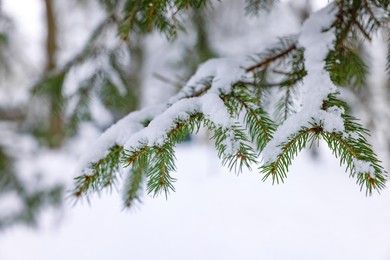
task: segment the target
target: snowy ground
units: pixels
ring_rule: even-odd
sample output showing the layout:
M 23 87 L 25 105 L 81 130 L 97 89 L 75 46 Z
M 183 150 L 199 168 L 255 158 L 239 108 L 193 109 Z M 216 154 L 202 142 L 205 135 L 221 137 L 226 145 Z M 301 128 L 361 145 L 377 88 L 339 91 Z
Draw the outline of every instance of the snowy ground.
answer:
M 367 198 L 332 157 L 323 150 L 319 159 L 314 160 L 309 158 L 309 153 L 303 154 L 295 160 L 285 184 L 273 187 L 270 182 L 261 182 L 259 174 L 255 172 L 245 172 L 238 177 L 219 166 L 214 150 L 202 145 L 183 145 L 178 148 L 177 192 L 171 195 L 167 201 L 162 197 L 155 199 L 144 196 L 144 203 L 131 212 L 121 211 L 120 199 L 116 192 L 109 196 L 93 199 L 91 205 L 79 204 L 72 208 L 69 204 L 65 209 L 62 218 L 47 217 L 39 231 L 23 227 L 15 227 L 0 235 L 0 260 L 11 260 L 37 259 L 41 260 L 82 259 L 135 259 L 139 260 L 228 259 L 357 259 L 383 260 L 390 259 L 390 193 L 387 189 L 380 195 Z

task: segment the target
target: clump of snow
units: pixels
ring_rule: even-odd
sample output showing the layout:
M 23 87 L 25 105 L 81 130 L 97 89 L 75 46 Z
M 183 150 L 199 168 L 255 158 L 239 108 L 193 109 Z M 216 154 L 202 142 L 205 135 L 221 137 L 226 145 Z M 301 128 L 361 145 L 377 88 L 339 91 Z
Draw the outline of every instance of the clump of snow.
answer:
M 224 58 L 216 59 L 211 60 L 210 67 L 214 67 L 215 71 L 214 77 L 212 83 L 212 89 L 218 93 L 227 94 L 231 92 L 231 86 L 232 84 L 245 79 L 246 77 L 245 73 L 245 69 L 236 61 L 232 59 Z
M 305 64 L 307 75 L 303 80 L 302 89 L 302 97 L 301 110 L 291 116 L 280 125 L 274 135 L 272 140 L 268 143 L 263 151 L 263 160 L 267 163 L 273 162 L 282 151 L 281 145 L 289 140 L 288 138 L 303 128 L 310 127 L 310 122 L 321 123 L 325 131 L 336 132 L 341 132 L 345 129 L 341 115 L 344 111 L 332 107 L 326 111 L 322 110 L 323 101 L 327 99 L 328 95 L 337 91 L 336 86 L 331 82 L 329 74 L 324 68 L 324 60 L 331 49 L 332 49 L 335 38 L 335 33 L 334 29 L 329 29 L 335 19 L 336 9 L 334 4 L 329 4 L 328 6 L 312 14 L 304 23 L 297 44 L 304 48 Z
M 224 129 L 228 129 L 232 127 L 233 123 L 228 112 L 226 107 L 221 99 L 217 94 L 210 92 L 201 96 L 192 98 L 182 99 L 173 104 L 165 111 L 154 118 L 147 127 L 131 135 L 124 145 L 126 149 L 136 150 L 144 146 L 153 146 L 155 145 L 160 146 L 165 142 L 169 132 L 174 129 L 175 123 L 178 119 L 187 120 L 190 114 L 201 113 L 203 114 L 205 118 L 213 122 L 216 126 Z M 229 153 L 234 150 L 229 149 Z
M 342 113 L 343 115 L 345 111 L 342 107 L 335 106 L 333 106 L 326 109 L 328 110 L 325 110 L 331 114 L 334 114 L 336 116 L 341 117 Z
M 324 60 L 331 49 L 335 40 L 335 29 L 329 29 L 335 19 L 336 11 L 335 5 L 329 4 L 328 6 L 311 15 L 303 25 L 301 34 L 298 39 L 298 44 L 304 48 L 305 66 L 308 74 L 303 80 L 303 86 L 302 90 L 303 94 L 302 109 L 312 109 L 317 110 L 321 108 L 323 102 L 330 93 L 334 93 L 336 90 L 336 86 L 331 81 L 328 73 L 324 68 Z
M 200 98 L 199 107 L 200 111 L 204 114 L 206 118 L 213 122 L 217 125 L 223 128 L 231 128 L 232 124 L 232 121 L 225 105 L 221 99 L 218 94 L 212 93 L 208 93 L 206 94 Z
M 371 163 L 366 161 L 355 159 L 353 161 L 355 174 L 364 174 L 368 173 L 369 174 L 371 178 L 375 178 L 375 172 L 374 168 Z
M 323 129 L 328 132 L 344 132 L 345 128 L 344 125 L 344 121 L 341 115 L 345 112 L 343 108 L 335 106 L 333 106 L 324 111 L 322 111 L 323 117 L 319 119 L 322 121 L 323 125 Z
M 148 126 L 137 132 L 128 137 L 128 139 L 124 145 L 126 149 L 136 150 L 142 146 L 147 146 L 162 145 L 166 136 L 175 126 L 174 122 L 179 118 L 188 117 L 184 114 L 189 114 L 193 112 L 197 111 L 198 104 L 194 100 L 188 99 L 182 99 L 170 107 L 162 113 L 158 115 L 150 122 Z
M 345 129 L 344 125 L 344 121 L 342 117 L 341 116 L 344 112 L 345 111 L 341 108 L 335 106 L 328 109 L 325 111 L 322 110 L 318 111 L 317 115 L 316 122 L 318 125 L 322 125 L 323 129 L 328 132 L 342 133 Z

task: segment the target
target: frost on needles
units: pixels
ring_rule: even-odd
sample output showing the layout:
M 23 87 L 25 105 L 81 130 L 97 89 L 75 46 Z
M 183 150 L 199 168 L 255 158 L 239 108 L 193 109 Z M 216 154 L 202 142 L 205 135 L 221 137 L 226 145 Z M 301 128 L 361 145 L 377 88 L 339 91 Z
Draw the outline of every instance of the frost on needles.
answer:
M 109 128 L 84 155 L 77 171 L 83 173 L 75 179 L 74 195 L 78 197 L 101 191 L 117 182 L 119 169 L 126 166 L 129 170 L 123 187 L 124 205 L 129 207 L 138 201 L 146 183 L 146 190 L 154 196 L 163 193 L 167 196 L 170 191 L 174 191 L 174 178 L 170 175 L 175 169 L 175 145 L 183 140 L 189 134 L 196 134 L 202 126 L 213 133 L 212 139 L 222 163 L 238 173 L 245 167 L 250 168 L 257 165 L 263 177 L 277 183 L 283 182 L 294 157 L 304 148 L 323 139 L 346 170 L 369 195 L 384 188 L 387 175 L 366 139 L 368 132 L 348 112 L 348 105 L 338 97 L 338 88 L 354 80 L 364 77 L 365 68 L 349 70 L 340 65 L 344 56 L 337 54 L 354 51 L 348 44 L 353 40 L 352 32 L 368 40 L 386 17 L 388 3 L 375 1 L 363 1 L 358 5 L 353 1 L 336 1 L 312 15 L 305 21 L 299 34 L 279 39 L 263 53 L 254 54 L 250 59 L 213 59 L 202 64 L 182 89 L 165 104 L 147 108 L 131 113 Z M 281 90 L 281 100 L 270 110 L 267 91 L 276 87 Z M 284 115 L 276 120 L 269 113 L 275 111 Z M 269 78 L 282 78 L 280 82 L 269 82 Z M 359 59 L 354 66 L 365 66 Z M 277 72 L 283 77 L 270 77 Z

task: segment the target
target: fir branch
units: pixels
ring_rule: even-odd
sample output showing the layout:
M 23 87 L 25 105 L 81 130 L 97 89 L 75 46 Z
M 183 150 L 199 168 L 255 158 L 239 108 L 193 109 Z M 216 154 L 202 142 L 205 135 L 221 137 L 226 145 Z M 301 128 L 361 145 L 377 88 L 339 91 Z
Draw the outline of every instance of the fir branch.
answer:
M 249 141 L 246 135 L 243 130 L 237 125 L 232 126 L 231 128 L 225 129 L 221 127 L 216 127 L 212 122 L 205 120 L 204 123 L 206 127 L 214 133 L 211 139 L 214 139 L 216 149 L 218 153 L 218 157 L 222 160 L 222 165 L 227 165 L 230 170 L 234 170 L 237 174 L 242 172 L 243 165 L 249 169 L 251 164 L 256 162 L 257 155 L 251 146 Z
M 340 86 L 362 86 L 365 84 L 367 71 L 367 67 L 363 60 L 353 49 L 347 48 L 342 48 L 334 51 L 330 51 L 326 59 L 325 69 L 329 72 L 332 81 L 335 85 Z
M 155 29 L 160 32 L 165 34 L 169 38 L 175 38 L 177 29 L 181 27 L 176 17 L 182 10 L 187 10 L 189 6 L 198 9 L 206 5 L 207 1 L 205 0 L 177 0 L 173 1 L 155 0 L 145 0 L 141 1 L 135 0 L 126 0 L 123 10 L 124 15 L 120 22 L 119 33 L 123 39 L 127 39 L 130 32 L 134 32 L 138 34 L 143 34 L 151 32 Z
M 131 165 L 132 164 L 139 162 L 140 159 L 138 158 L 144 158 L 144 156 L 148 155 L 149 152 L 150 154 L 150 147 L 146 146 L 145 144 L 141 144 L 142 147 L 137 150 L 130 151 L 126 150 L 124 151 L 124 155 L 122 159 L 122 161 L 125 167 L 127 167 Z
M 299 131 L 290 136 L 287 141 L 281 144 L 281 151 L 277 156 L 275 161 L 268 162 L 260 168 L 264 176 L 263 181 L 272 176 L 272 182 L 283 182 L 287 175 L 287 171 L 293 160 L 302 149 L 306 147 L 309 142 L 311 143 L 321 137 L 325 140 L 335 157 L 340 159 L 340 164 L 346 164 L 346 171 L 350 170 L 350 177 L 357 177 L 357 182 L 361 188 L 366 187 L 366 195 L 371 195 L 373 190 L 379 191 L 384 188 L 387 177 L 387 173 L 383 169 L 376 155 L 371 148 L 364 136 L 369 132 L 356 122 L 354 118 L 346 114 L 341 114 L 344 121 L 345 132 L 330 132 L 323 129 L 322 122 L 316 123 L 311 123 L 312 127 L 308 128 L 304 127 Z M 324 109 L 335 106 L 340 107 L 345 107 L 345 102 L 336 99 L 334 95 L 330 95 L 323 108 Z
M 189 119 L 185 121 L 181 120 L 177 120 L 176 122 L 176 126 L 167 134 L 168 140 L 169 142 L 178 143 L 182 142 L 186 138 L 188 134 L 193 133 L 197 133 L 199 130 L 201 126 L 202 120 L 204 120 L 204 118 L 203 114 L 199 113 L 189 114 Z
M 211 84 L 207 84 L 209 85 L 205 85 L 205 86 L 202 90 L 195 92 L 191 95 L 186 98 L 198 97 L 202 96 L 204 94 L 211 88 Z
M 104 189 L 108 187 L 112 187 L 115 183 L 117 179 L 117 173 L 119 169 L 120 163 L 120 157 L 123 150 L 123 146 L 115 145 L 109 149 L 109 152 L 106 156 L 95 163 L 91 163 L 90 168 L 92 170 L 92 174 L 84 174 L 75 178 L 75 188 L 73 194 L 78 198 L 84 195 L 88 197 L 91 193 L 96 192 L 100 193 Z
M 184 10 L 182 9 L 188 10 L 189 8 L 190 7 L 198 9 L 203 7 L 206 6 L 207 2 L 207 0 L 174 0 L 174 6 L 179 10 Z
M 212 86 L 212 81 L 214 77 L 213 76 L 209 76 L 204 78 L 198 82 L 196 82 L 195 86 L 192 86 L 186 85 L 172 98 L 171 99 L 169 104 L 167 105 L 171 106 L 173 105 L 172 103 L 176 102 L 182 99 L 185 99 L 199 97 L 203 95 L 208 92 Z
M 160 193 L 164 193 L 165 197 L 167 197 L 170 191 L 175 191 L 173 184 L 176 180 L 175 178 L 171 177 L 170 172 L 175 171 L 175 164 L 174 145 L 184 140 L 189 133 L 197 132 L 199 130 L 201 123 L 204 118 L 202 114 L 198 113 L 190 114 L 188 120 L 177 120 L 173 129 L 167 133 L 166 138 L 161 146 L 155 146 L 151 148 L 152 155 L 149 158 L 148 165 L 148 169 L 146 173 L 148 179 L 147 182 L 147 191 L 155 196 L 159 195 Z
M 376 158 L 376 154 L 372 151 L 371 147 L 361 133 L 351 132 L 357 134 L 358 138 L 352 138 L 353 135 L 345 137 L 340 133 L 332 133 L 323 131 L 321 135 L 327 143 L 329 148 L 331 149 L 336 158 L 340 158 L 340 164 L 346 164 L 346 171 L 350 170 L 350 176 L 357 177 L 357 183 L 360 185 L 361 189 L 366 188 L 366 194 L 371 195 L 373 190 L 377 190 L 378 192 L 385 187 L 386 178 L 386 174 L 381 166 L 379 165 L 380 161 Z M 373 172 L 356 172 L 356 164 L 357 160 L 371 164 L 373 168 Z M 346 124 L 356 130 L 357 124 L 351 121 L 353 119 L 345 116 Z
M 280 90 L 282 94 L 281 98 L 277 101 L 276 106 L 274 117 L 277 123 L 281 124 L 282 123 L 292 114 L 296 112 L 295 104 L 294 100 L 295 100 L 297 95 L 296 92 L 296 86 L 284 86 L 286 87 L 281 87 Z
M 210 66 L 205 66 L 203 70 L 199 71 L 179 93 L 171 99 L 165 114 L 163 112 L 149 125 L 156 135 L 150 137 L 147 132 L 140 132 L 127 142 L 132 144 L 142 140 L 147 140 L 123 153 L 122 159 L 125 165 L 131 167 L 125 188 L 125 204 L 130 207 L 135 200 L 139 200 L 140 192 L 145 179 L 147 192 L 155 196 L 164 193 L 167 198 L 169 191 L 174 191 L 174 179 L 171 174 L 175 169 L 175 160 L 174 147 L 190 133 L 197 132 L 202 125 L 212 132 L 216 149 L 223 165 L 227 165 L 230 170 L 241 171 L 244 166 L 249 168 L 252 163 L 256 163 L 257 156 L 256 149 L 260 152 L 272 138 L 276 126 L 266 113 L 255 92 L 267 86 L 276 85 L 287 90 L 280 106 L 284 119 L 291 113 L 294 87 L 307 75 L 304 65 L 304 49 L 298 48 L 296 37 L 279 38 L 279 42 L 255 58 L 255 64 L 249 67 L 244 72 L 254 74 L 253 82 L 236 82 L 222 94 L 214 90 L 221 91 L 213 87 L 214 77 L 218 77 L 218 72 L 209 72 Z M 273 162 L 268 162 L 260 168 L 264 174 L 263 181 L 272 175 L 272 182 L 283 182 L 292 161 L 303 148 L 322 137 L 326 142 L 336 157 L 340 157 L 340 162 L 347 165 L 347 170 L 351 170 L 351 176 L 357 176 L 359 185 L 367 187 L 368 195 L 374 190 L 384 188 L 384 174 L 378 160 L 363 136 L 368 131 L 356 124 L 347 115 L 343 115 L 347 137 L 343 133 L 326 131 L 322 121 L 314 118 L 298 131 L 290 135 L 286 141 L 280 145 L 281 151 Z M 362 19 L 368 13 L 372 17 L 372 10 L 364 10 L 364 4 L 360 1 L 338 1 L 339 9 L 337 19 L 333 25 L 336 29 L 336 49 L 327 56 L 327 68 L 333 80 L 339 85 L 363 83 L 366 67 L 352 47 L 347 44 L 357 29 L 365 38 L 370 39 L 375 17 L 366 22 Z M 126 0 L 126 35 L 132 30 L 139 32 L 146 30 L 157 29 L 161 31 L 168 30 L 172 24 L 172 17 L 166 17 L 166 11 L 170 8 L 176 8 L 174 15 L 181 9 L 187 9 L 194 1 L 184 1 L 166 2 L 158 0 L 145 0 L 141 6 L 136 0 Z M 224 101 L 228 114 L 223 107 L 221 115 L 228 120 L 219 120 L 207 113 L 210 108 L 210 103 L 222 101 L 218 98 Z M 334 105 L 340 107 L 344 105 L 332 97 L 324 102 L 323 111 L 326 116 L 326 110 Z M 281 82 L 267 84 L 267 77 L 270 71 L 276 71 Z M 359 172 L 359 163 L 364 166 L 369 165 L 375 172 Z M 209 77 L 204 78 L 199 82 L 195 82 L 205 74 L 210 73 Z M 164 119 L 170 121 L 166 125 L 159 121 Z M 183 101 L 176 107 L 177 101 Z M 177 108 L 183 113 L 179 114 Z M 224 63 L 212 63 L 220 65 Z M 252 1 L 258 3 L 262 1 Z
M 140 191 L 135 190 L 136 187 L 141 188 L 141 182 L 144 177 L 139 175 L 146 175 L 147 181 L 147 191 L 155 196 L 156 196 L 163 192 L 167 198 L 170 191 L 175 191 L 173 184 L 176 180 L 171 177 L 170 173 L 175 170 L 175 164 L 174 145 L 184 140 L 186 136 L 190 133 L 199 131 L 203 115 L 199 113 L 193 113 L 195 114 L 190 114 L 187 120 L 177 119 L 173 128 L 167 133 L 162 145 L 150 147 L 144 144 L 141 144 L 142 148 L 132 151 L 126 151 L 123 158 L 126 167 L 131 165 L 131 175 L 128 180 L 125 190 L 126 190 L 125 197 L 125 204 L 130 206 L 132 202 L 138 195 Z
M 128 208 L 132 207 L 136 201 L 140 202 L 143 188 L 144 175 L 145 175 L 143 167 L 141 167 L 137 168 L 133 167 L 130 172 L 129 172 L 124 184 L 124 193 L 123 195 L 124 205 L 127 209 Z
M 263 181 L 267 180 L 271 175 L 272 179 L 272 184 L 277 183 L 284 182 L 284 180 L 287 176 L 288 168 L 292 164 L 292 160 L 296 157 L 301 150 L 306 147 L 307 143 L 317 140 L 319 135 L 322 130 L 319 126 L 313 125 L 313 128 L 308 128 L 304 127 L 299 131 L 291 136 L 289 138 L 287 142 L 281 144 L 282 150 L 275 161 L 271 162 L 266 162 L 266 164 L 260 167 L 260 172 L 264 174 Z
M 271 140 L 273 132 L 275 131 L 276 127 L 268 115 L 258 104 L 258 99 L 254 94 L 250 92 L 248 88 L 245 84 L 241 83 L 236 83 L 233 88 L 233 92 L 229 95 L 223 99 L 226 99 L 225 103 L 231 112 L 230 113 L 238 117 L 243 109 L 244 111 L 244 121 L 246 129 L 248 129 L 251 141 L 256 144 L 256 148 L 260 153 L 267 143 Z
M 125 166 L 131 165 L 131 169 L 128 174 L 124 187 L 124 203 L 125 207 L 129 208 L 133 205 L 135 201 L 140 200 L 140 195 L 142 194 L 143 182 L 147 170 L 149 166 L 149 161 L 152 153 L 150 147 L 144 147 L 139 150 L 132 153 L 125 151 L 122 161 L 125 162 Z
M 337 48 L 338 46 L 342 47 L 344 46 L 344 42 L 348 37 L 348 36 L 352 29 L 356 19 L 357 19 L 359 10 L 359 6 L 354 6 L 350 4 L 346 4 L 343 0 L 342 2 L 342 6 L 340 3 L 340 5 L 343 9 L 339 8 L 339 15 L 337 15 L 337 19 L 334 24 L 338 30 L 336 30 L 337 41 L 336 46 Z
M 359 124 L 355 118 L 347 114 L 343 114 L 342 116 L 344 120 L 345 133 L 332 133 L 337 138 L 333 138 L 338 142 L 338 146 L 349 147 L 344 152 L 350 152 L 345 155 L 339 153 L 344 151 L 331 148 L 336 157 L 340 156 L 340 162 L 347 165 L 346 172 L 349 168 L 350 176 L 357 177 L 357 182 L 360 186 L 361 190 L 366 187 L 366 194 L 370 196 L 375 189 L 378 192 L 385 188 L 385 183 L 387 179 L 387 173 L 380 164 L 381 162 L 377 159 L 377 155 L 373 151 L 371 146 L 364 136 L 369 135 L 369 131 Z M 330 95 L 326 105 L 328 107 L 337 106 L 345 108 L 347 104 L 343 101 L 337 99 L 335 95 Z M 357 163 L 370 164 L 369 171 L 361 172 L 357 167 Z M 329 139 L 328 146 L 330 147 L 336 145 Z
M 153 157 L 149 159 L 149 166 L 146 174 L 148 178 L 147 185 L 147 190 L 149 194 L 153 193 L 153 198 L 163 192 L 167 199 L 167 197 L 170 191 L 175 191 L 173 183 L 177 180 L 171 176 L 169 172 L 175 171 L 175 157 L 172 143 L 166 142 L 160 147 L 156 147 L 158 146 L 152 148 L 153 152 Z
M 336 29 L 336 49 L 343 48 L 348 45 L 348 41 L 353 42 L 355 39 L 352 37 L 354 33 L 359 32 L 366 39 L 370 40 L 373 37 L 371 36 L 382 24 L 379 19 L 375 14 L 373 8 L 375 7 L 384 8 L 376 3 L 371 3 L 367 0 L 362 0 L 360 1 L 339 1 L 338 3 L 339 11 L 336 19 L 333 25 Z M 360 35 L 358 33 L 354 35 Z
M 281 122 L 285 121 L 290 113 L 292 113 L 289 111 L 293 110 L 290 108 L 293 106 L 292 103 L 292 87 L 288 87 L 286 91 L 286 96 L 285 94 L 283 105 L 284 109 L 281 110 L 285 113 L 284 114 L 282 118 Z

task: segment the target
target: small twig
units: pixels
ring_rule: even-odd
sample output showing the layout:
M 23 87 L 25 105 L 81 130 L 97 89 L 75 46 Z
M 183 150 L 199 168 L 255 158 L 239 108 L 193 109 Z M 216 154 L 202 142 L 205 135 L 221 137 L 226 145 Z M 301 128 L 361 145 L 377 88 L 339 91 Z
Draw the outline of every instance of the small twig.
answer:
M 149 13 L 149 19 L 150 19 L 148 27 L 149 32 L 151 32 L 153 28 L 153 15 L 155 11 L 157 3 L 157 0 L 154 0 L 154 1 L 152 5 L 151 9 Z
M 352 17 L 351 18 L 348 22 L 345 28 L 341 31 L 339 35 L 340 35 L 340 43 L 343 47 L 343 43 L 345 39 L 346 39 L 349 32 L 351 28 L 356 21 L 357 16 L 358 12 L 358 8 L 356 8 L 348 11 L 350 12 Z
M 287 75 L 287 76 L 291 74 L 292 73 L 287 72 L 274 69 L 274 70 L 271 71 L 276 74 Z
M 367 10 L 370 14 L 371 16 L 374 20 L 377 26 L 381 25 L 380 24 L 380 23 L 376 17 L 372 9 L 367 1 L 368 0 L 364 0 L 364 4 Z
M 256 119 L 256 121 L 260 126 L 268 142 L 271 138 L 267 132 L 267 130 L 263 123 L 262 122 L 261 118 L 258 118 L 258 115 L 251 109 L 247 103 L 238 96 L 235 96 L 235 97 L 242 105 L 248 112 L 249 113 Z
M 371 41 L 371 38 L 368 34 L 364 29 L 362 25 L 356 20 L 355 23 L 356 24 L 358 28 L 364 36 L 366 38 L 367 38 L 368 41 Z
M 266 59 L 259 63 L 247 68 L 245 71 L 247 73 L 251 72 L 261 67 L 266 66 L 272 62 L 288 54 L 297 48 L 296 44 L 292 44 L 289 48 L 278 54 L 274 56 L 272 56 Z
M 176 86 L 184 84 L 182 82 L 176 81 L 168 78 L 160 74 L 155 72 L 154 74 L 153 72 L 153 77 L 154 77 L 159 80 L 165 83 L 171 84 Z

